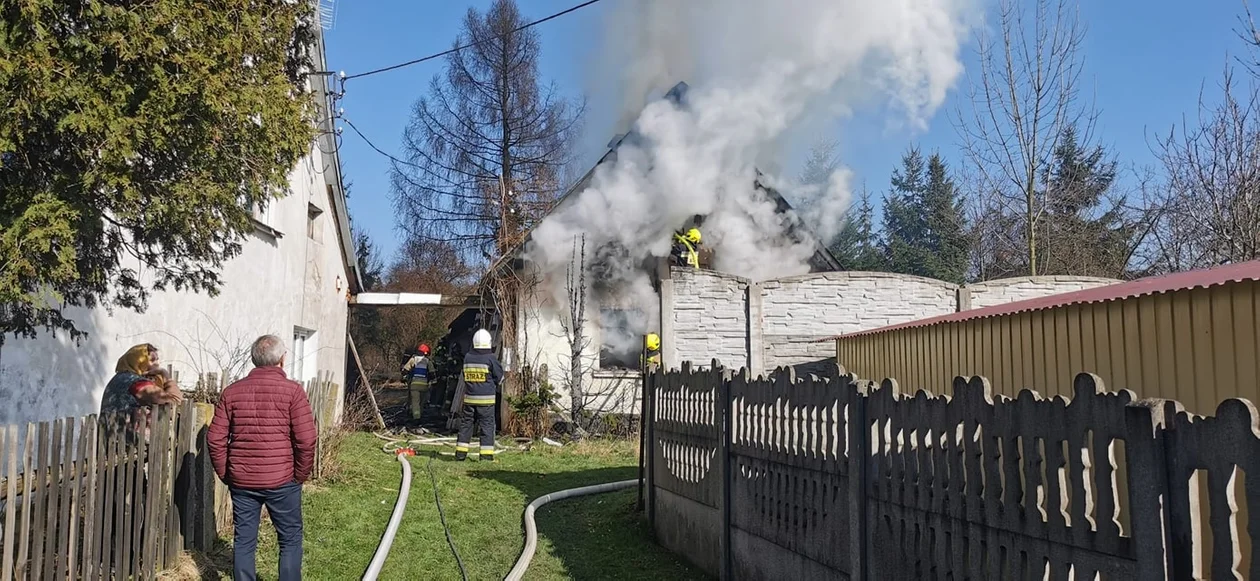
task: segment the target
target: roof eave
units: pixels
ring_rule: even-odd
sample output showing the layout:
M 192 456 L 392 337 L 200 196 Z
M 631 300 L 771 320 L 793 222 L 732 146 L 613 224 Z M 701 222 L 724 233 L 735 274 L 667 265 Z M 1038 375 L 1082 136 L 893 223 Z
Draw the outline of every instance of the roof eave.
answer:
M 350 226 L 350 219 L 343 186 L 343 179 L 338 149 L 333 143 L 319 149 L 325 162 L 332 172 L 332 181 L 325 175 L 325 183 L 333 188 L 332 203 L 333 211 L 343 263 L 349 275 L 351 293 L 363 292 L 364 287 Z M 330 91 L 327 75 L 312 75 L 318 87 L 319 97 L 317 107 L 323 109 L 320 122 L 317 126 L 321 132 L 316 140 L 335 139 L 335 128 L 329 102 Z M 318 59 L 318 69 L 323 71 L 327 68 L 324 38 L 322 30 L 317 27 L 315 39 L 316 55 Z

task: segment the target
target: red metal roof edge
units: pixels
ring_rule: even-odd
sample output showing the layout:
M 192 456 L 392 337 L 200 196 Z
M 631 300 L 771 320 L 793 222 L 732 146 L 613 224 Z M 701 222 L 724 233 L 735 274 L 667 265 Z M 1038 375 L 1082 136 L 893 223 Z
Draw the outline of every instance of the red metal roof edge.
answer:
M 1082 304 L 1098 303 L 1201 287 L 1208 288 L 1227 283 L 1260 280 L 1260 260 L 1152 277 L 1089 289 L 1064 293 L 954 313 L 845 334 L 838 335 L 818 340 L 820 342 L 882 333 L 903 329 L 925 327 L 940 324 L 1011 315 L 1032 311 Z

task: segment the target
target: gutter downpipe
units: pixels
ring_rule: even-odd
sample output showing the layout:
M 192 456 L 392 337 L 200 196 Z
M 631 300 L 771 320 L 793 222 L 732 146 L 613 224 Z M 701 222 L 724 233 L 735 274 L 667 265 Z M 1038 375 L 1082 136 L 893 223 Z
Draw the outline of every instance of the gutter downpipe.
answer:
M 399 527 L 405 510 L 411 483 L 411 464 L 404 453 L 395 455 L 402 466 L 402 480 L 398 498 L 384 534 L 375 554 L 363 578 L 364 581 L 375 581 L 380 573 Z
M 509 574 L 505 577 L 505 581 L 520 581 L 528 568 L 536 550 L 537 542 L 537 532 L 534 514 L 538 508 L 553 501 L 595 494 L 610 492 L 634 487 L 640 483 L 638 479 L 627 480 L 563 490 L 547 494 L 536 499 L 528 505 L 524 513 L 524 521 L 526 536 L 524 550 Z

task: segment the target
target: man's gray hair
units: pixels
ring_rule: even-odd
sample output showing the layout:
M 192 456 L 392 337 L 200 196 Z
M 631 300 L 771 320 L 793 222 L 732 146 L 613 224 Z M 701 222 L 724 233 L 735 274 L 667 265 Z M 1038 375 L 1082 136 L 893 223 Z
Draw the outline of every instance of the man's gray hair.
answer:
M 263 367 L 276 366 L 280 365 L 282 358 L 287 354 L 287 350 L 282 340 L 278 337 L 274 335 L 264 335 L 255 340 L 251 347 L 250 353 L 253 364 L 257 367 Z

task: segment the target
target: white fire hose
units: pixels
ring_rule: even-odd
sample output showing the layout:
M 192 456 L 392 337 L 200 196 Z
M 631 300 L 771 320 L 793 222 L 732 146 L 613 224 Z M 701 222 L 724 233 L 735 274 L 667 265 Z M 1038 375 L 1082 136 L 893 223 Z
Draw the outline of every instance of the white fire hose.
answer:
M 639 483 L 638 479 L 628 480 L 563 490 L 547 494 L 536 499 L 528 505 L 524 512 L 524 521 L 526 536 L 524 550 L 509 574 L 505 577 L 505 581 L 520 581 L 527 569 L 537 548 L 537 532 L 534 515 L 538 508 L 552 501 L 615 491 L 633 487 Z
M 411 469 L 410 462 L 405 454 L 397 454 L 396 457 L 402 466 L 402 480 L 397 501 L 380 544 L 363 578 L 364 581 L 375 581 L 380 573 L 388 554 L 404 514 L 411 482 Z

